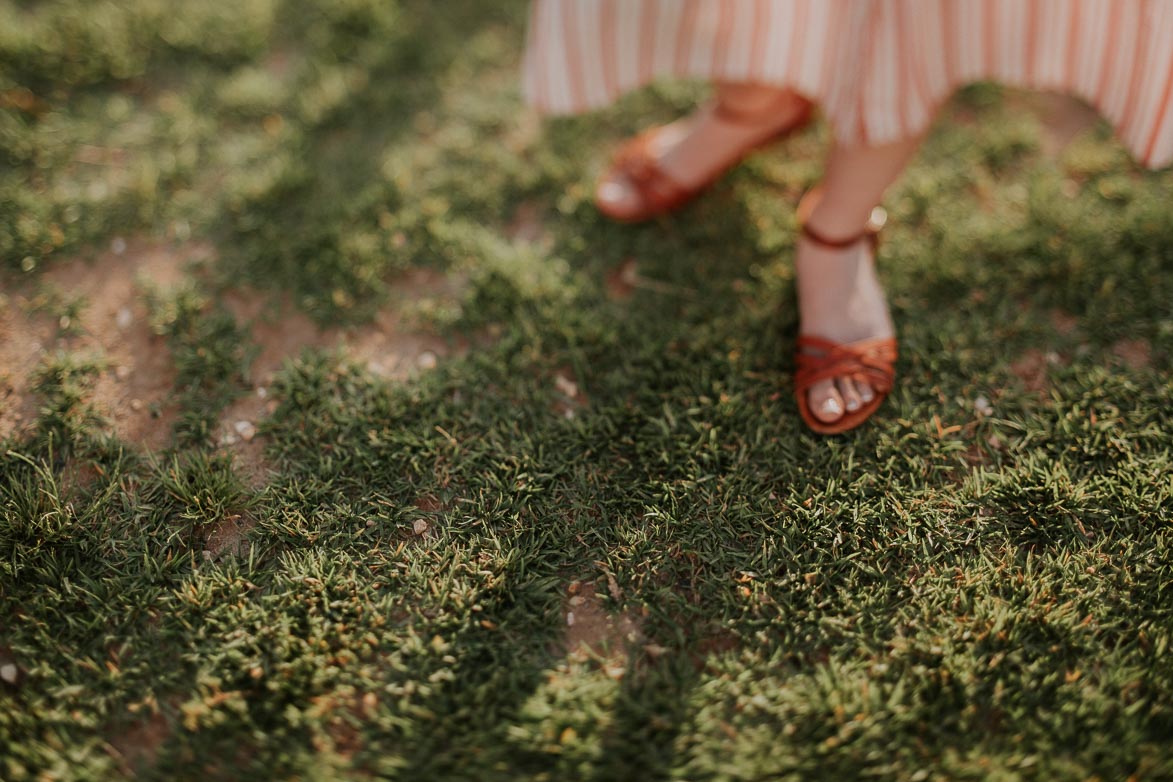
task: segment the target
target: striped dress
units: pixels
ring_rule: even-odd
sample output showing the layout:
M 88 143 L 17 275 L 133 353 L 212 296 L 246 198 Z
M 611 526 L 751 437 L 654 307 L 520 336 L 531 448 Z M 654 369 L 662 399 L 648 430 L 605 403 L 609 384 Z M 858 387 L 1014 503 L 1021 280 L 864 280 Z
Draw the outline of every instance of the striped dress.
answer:
M 844 144 L 881 144 L 917 135 L 929 125 L 936 109 L 960 84 L 990 79 L 1016 86 L 1067 92 L 1086 100 L 1114 125 L 1124 144 L 1146 165 L 1159 168 L 1173 162 L 1173 0 L 533 0 L 522 84 L 529 103 L 548 114 L 574 113 L 604 106 L 622 93 L 666 76 L 759 83 L 791 88 L 819 103 Z

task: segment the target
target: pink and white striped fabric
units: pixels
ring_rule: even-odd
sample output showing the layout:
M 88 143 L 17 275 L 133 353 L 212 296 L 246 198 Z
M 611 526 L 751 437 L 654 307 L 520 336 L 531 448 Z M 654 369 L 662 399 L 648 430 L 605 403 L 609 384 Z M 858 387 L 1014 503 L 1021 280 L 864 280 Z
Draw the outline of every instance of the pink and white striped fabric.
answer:
M 1173 0 L 533 0 L 523 80 L 529 102 L 545 113 L 574 113 L 604 106 L 623 92 L 665 77 L 754 82 L 790 87 L 820 103 L 842 143 L 877 145 L 923 132 L 938 106 L 961 84 L 988 79 L 1022 87 L 1069 92 L 1086 100 L 1114 124 L 1120 137 L 1139 160 L 1154 168 L 1173 163 Z

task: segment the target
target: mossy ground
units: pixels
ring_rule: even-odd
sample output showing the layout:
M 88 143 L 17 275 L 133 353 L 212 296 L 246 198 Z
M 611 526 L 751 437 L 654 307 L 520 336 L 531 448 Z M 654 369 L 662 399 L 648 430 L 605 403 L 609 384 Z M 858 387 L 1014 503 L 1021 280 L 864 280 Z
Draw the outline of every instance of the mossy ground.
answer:
M 792 400 L 794 202 L 817 177 L 828 130 L 821 125 L 746 163 L 682 215 L 637 228 L 608 224 L 590 206 L 591 177 L 618 138 L 685 109 L 699 92 L 691 85 L 644 91 L 606 113 L 540 125 L 521 108 L 516 79 L 525 3 L 354 0 L 0 1 L 0 259 L 6 324 L 33 323 L 44 349 L 0 370 L 11 426 L 0 448 L 0 663 L 17 681 L 0 685 L 0 777 L 7 779 L 933 779 L 1172 779 L 1173 496 L 1173 174 L 1140 171 L 1102 125 L 1051 156 L 1045 123 L 991 86 L 971 87 L 952 104 L 888 202 L 893 224 L 879 258 L 902 338 L 898 388 L 870 424 L 847 436 L 822 440 L 804 430 Z M 141 413 L 163 436 L 128 435 L 98 393 L 123 381 L 111 356 L 125 341 L 87 332 L 87 307 L 60 270 L 127 266 L 142 244 L 198 259 L 167 284 L 143 278 L 132 295 L 150 329 L 136 349 L 163 355 L 163 395 Z M 390 311 L 400 327 L 453 348 L 403 381 L 368 349 Z M 261 429 L 248 452 L 222 433 L 247 408 Z M 260 336 L 317 335 L 278 352 Z

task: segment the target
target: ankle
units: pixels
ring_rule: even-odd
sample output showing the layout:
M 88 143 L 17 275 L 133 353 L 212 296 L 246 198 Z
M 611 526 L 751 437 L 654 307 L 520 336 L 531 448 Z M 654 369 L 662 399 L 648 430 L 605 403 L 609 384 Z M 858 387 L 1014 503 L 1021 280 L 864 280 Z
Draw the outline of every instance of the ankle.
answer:
M 812 189 L 801 199 L 797 209 L 797 219 L 804 236 L 814 242 L 830 249 L 839 249 L 847 247 L 864 238 L 875 237 L 884 226 L 887 220 L 886 210 L 879 206 L 870 206 L 856 199 L 836 199 L 825 194 L 820 186 Z

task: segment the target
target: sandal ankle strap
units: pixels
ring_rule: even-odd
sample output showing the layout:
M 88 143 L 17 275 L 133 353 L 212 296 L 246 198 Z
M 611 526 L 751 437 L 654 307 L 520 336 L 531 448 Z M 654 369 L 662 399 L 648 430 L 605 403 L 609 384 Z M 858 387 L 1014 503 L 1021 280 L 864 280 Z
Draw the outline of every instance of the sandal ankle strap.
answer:
M 825 248 L 834 250 L 845 249 L 865 239 L 871 242 L 874 250 L 878 245 L 880 233 L 887 221 L 887 211 L 881 206 L 874 207 L 863 230 L 855 235 L 843 238 L 830 237 L 814 228 L 810 225 L 809 218 L 813 212 L 819 193 L 818 188 L 810 190 L 800 201 L 798 209 L 799 225 L 802 235 L 811 241 Z

